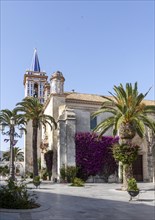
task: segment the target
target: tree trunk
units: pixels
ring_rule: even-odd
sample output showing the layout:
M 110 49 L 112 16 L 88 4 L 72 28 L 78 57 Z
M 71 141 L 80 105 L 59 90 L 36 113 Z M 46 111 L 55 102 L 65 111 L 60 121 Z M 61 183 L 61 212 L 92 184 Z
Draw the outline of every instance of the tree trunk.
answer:
M 132 177 L 133 177 L 132 167 L 132 163 L 131 165 L 125 164 L 123 166 L 123 181 L 122 190 L 127 190 L 128 186 L 128 179 Z
M 153 146 L 152 149 L 152 157 L 153 163 L 152 161 L 153 171 L 153 176 L 152 174 L 153 178 L 153 183 L 155 183 L 155 146 Z
M 128 186 L 128 179 L 132 177 L 133 177 L 132 164 L 128 165 L 129 164 L 123 164 L 123 179 L 122 190 L 127 190 Z M 135 131 L 133 129 L 133 131 L 129 129 L 129 127 L 127 126 L 128 129 L 125 130 L 128 131 L 131 135 L 132 133 L 132 137 L 131 139 L 131 137 L 127 139 L 125 139 L 121 138 L 119 142 L 121 144 L 128 144 L 132 142 L 132 138 L 135 137 L 134 136 Z M 123 134 L 123 129 L 122 132 Z M 125 131 L 124 132 L 125 134 Z
M 119 161 L 118 168 L 118 182 L 121 183 L 123 182 L 123 167 L 122 162 Z
M 33 145 L 32 146 L 33 150 L 32 148 L 33 154 L 33 177 L 38 176 L 38 167 L 37 152 L 37 141 L 38 127 L 37 126 L 33 126 Z

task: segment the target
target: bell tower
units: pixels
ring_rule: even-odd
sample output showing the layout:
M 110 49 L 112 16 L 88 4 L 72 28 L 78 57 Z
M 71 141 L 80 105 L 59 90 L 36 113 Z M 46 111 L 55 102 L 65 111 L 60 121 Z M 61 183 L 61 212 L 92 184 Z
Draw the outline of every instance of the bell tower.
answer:
M 38 57 L 37 51 L 35 48 L 34 52 L 32 62 L 30 69 L 31 70 L 27 70 L 24 75 L 24 82 L 23 82 L 25 89 L 25 97 L 29 96 L 33 97 L 37 97 L 42 105 L 44 102 L 44 87 L 47 81 L 48 76 L 46 76 L 46 73 L 42 71 L 41 72 L 40 65 Z
M 24 79 L 23 83 L 24 85 L 25 97 L 33 97 L 37 98 L 40 102 L 42 105 L 44 102 L 44 87 L 47 83 L 47 79 L 48 77 L 45 72 L 41 71 L 40 65 L 38 57 L 37 51 L 35 48 L 34 52 L 32 62 L 30 69 L 31 70 L 27 70 L 24 75 Z M 27 133 L 25 134 L 24 139 L 24 158 L 25 156 L 24 166 L 25 172 L 30 171 L 28 172 L 32 172 L 32 164 L 33 159 L 32 154 L 32 140 L 33 136 L 32 125 L 32 121 L 29 121 L 26 126 Z M 40 145 L 42 136 L 42 132 L 41 129 L 38 129 L 38 135 L 37 140 L 38 144 L 37 146 L 38 158 L 40 158 Z

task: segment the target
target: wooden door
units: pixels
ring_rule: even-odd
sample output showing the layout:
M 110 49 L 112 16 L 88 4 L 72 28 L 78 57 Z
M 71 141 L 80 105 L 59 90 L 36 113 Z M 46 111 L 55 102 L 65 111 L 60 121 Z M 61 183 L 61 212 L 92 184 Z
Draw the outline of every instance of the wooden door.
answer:
M 136 161 L 134 161 L 133 166 L 133 177 L 138 181 L 143 181 L 143 156 L 142 155 L 138 155 L 138 157 Z

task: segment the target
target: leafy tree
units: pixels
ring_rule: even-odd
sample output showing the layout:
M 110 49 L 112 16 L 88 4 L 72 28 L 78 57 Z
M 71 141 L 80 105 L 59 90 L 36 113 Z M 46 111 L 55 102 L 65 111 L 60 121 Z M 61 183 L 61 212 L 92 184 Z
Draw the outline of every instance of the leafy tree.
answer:
M 31 97 L 26 97 L 20 102 L 15 105 L 19 106 L 16 108 L 16 110 L 24 113 L 23 116 L 25 117 L 26 121 L 28 121 L 32 120 L 32 126 L 33 130 L 32 141 L 33 161 L 33 173 L 34 177 L 37 176 L 38 176 L 38 165 L 37 148 L 37 144 L 38 128 L 40 128 L 42 124 L 46 129 L 47 124 L 52 130 L 53 126 L 52 126 L 54 123 L 54 127 L 57 128 L 57 124 L 52 116 L 44 114 L 43 108 L 43 104 L 41 104 L 37 98 Z
M 147 93 L 143 94 L 138 92 L 137 81 L 133 87 L 131 83 L 126 83 L 125 89 L 121 83 L 119 86 L 114 86 L 114 94 L 109 92 L 112 97 L 103 96 L 105 99 L 100 109 L 93 114 L 93 117 L 105 113 L 110 113 L 109 117 L 105 118 L 102 122 L 98 124 L 94 130 L 95 132 L 99 132 L 101 137 L 109 128 L 112 128 L 114 137 L 119 133 L 120 140 L 120 144 L 130 143 L 137 133 L 137 135 L 142 138 L 145 136 L 146 126 L 155 132 L 155 128 L 153 123 L 152 114 L 155 115 L 155 105 L 147 105 L 144 103 L 144 99 L 147 95 L 150 90 L 150 88 Z M 127 188 L 127 177 L 125 171 L 123 177 L 123 182 L 124 188 Z

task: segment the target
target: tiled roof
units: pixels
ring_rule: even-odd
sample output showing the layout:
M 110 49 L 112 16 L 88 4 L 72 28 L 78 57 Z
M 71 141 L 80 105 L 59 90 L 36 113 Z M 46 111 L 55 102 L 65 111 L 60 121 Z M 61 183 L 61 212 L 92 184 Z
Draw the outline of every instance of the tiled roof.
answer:
M 102 95 L 92 94 L 88 94 L 76 93 L 75 92 L 68 94 L 67 92 L 66 95 L 66 99 L 67 101 L 71 101 L 74 102 L 72 101 L 78 102 L 76 101 L 81 102 L 79 101 L 83 102 L 85 101 L 86 102 L 94 102 L 101 103 L 105 101 L 105 99 Z M 144 100 L 144 103 L 148 105 L 155 105 L 155 101 L 151 100 Z M 111 98 L 113 97 L 111 96 L 105 96 Z
M 72 101 L 73 103 L 73 101 L 78 102 L 76 101 L 81 102 L 94 102 L 94 104 L 97 103 L 101 103 L 106 100 L 100 95 L 92 94 L 73 93 L 70 93 L 70 94 L 66 96 L 66 100 L 68 101 Z

